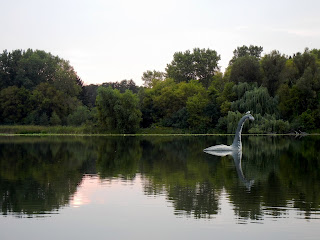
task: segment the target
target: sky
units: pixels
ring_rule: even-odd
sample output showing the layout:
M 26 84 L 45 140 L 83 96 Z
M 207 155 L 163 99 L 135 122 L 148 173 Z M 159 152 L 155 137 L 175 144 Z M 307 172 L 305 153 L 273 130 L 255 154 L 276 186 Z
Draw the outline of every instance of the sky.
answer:
M 165 71 L 166 66 L 173 60 L 173 54 L 178 51 L 182 52 L 196 48 L 206 48 L 217 51 L 221 58 L 218 64 L 223 73 L 233 55 L 233 51 L 239 46 L 257 45 L 264 48 L 263 54 L 269 53 L 274 49 L 287 56 L 297 52 L 303 52 L 305 48 L 320 48 L 320 0 L 241 0 L 163 0 L 159 1 L 145 0 L 38 0 L 0 0 L 1 11 L 0 18 L 0 52 L 21 49 L 25 50 L 29 48 L 42 50 L 69 61 L 85 84 L 100 84 L 104 82 L 113 82 L 133 79 L 137 85 L 142 85 L 141 75 L 148 70 Z

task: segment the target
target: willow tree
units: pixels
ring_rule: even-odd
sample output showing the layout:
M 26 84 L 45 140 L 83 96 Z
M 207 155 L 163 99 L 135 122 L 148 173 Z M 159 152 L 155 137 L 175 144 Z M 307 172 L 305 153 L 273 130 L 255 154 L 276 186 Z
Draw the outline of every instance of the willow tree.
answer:
M 265 114 L 274 114 L 278 115 L 278 112 L 277 107 L 278 103 L 277 99 L 270 96 L 266 87 L 260 87 L 258 88 L 254 88 L 253 90 L 245 92 L 242 98 L 231 103 L 231 108 L 234 112 L 235 111 L 245 112 L 250 110 L 251 111 L 255 114 L 259 113 L 260 114 L 264 115 Z

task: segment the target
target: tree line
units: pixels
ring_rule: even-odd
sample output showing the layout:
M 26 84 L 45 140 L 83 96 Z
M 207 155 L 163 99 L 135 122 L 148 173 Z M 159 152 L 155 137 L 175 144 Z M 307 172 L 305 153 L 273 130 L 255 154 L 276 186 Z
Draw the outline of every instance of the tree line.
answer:
M 69 125 L 76 126 L 83 125 L 109 132 L 133 133 L 142 128 L 171 128 L 186 132 L 203 133 L 232 133 L 242 113 L 251 110 L 256 119 L 248 131 L 254 133 L 286 133 L 294 131 L 317 131 L 320 127 L 320 50 L 307 48 L 290 56 L 285 55 L 276 50 L 262 55 L 263 47 L 250 45 L 236 48 L 225 72 L 221 72 L 219 66 L 220 56 L 215 50 L 195 48 L 184 52 L 176 52 L 164 72 L 149 69 L 142 74 L 143 86 L 137 86 L 133 80 L 123 80 L 119 82 L 106 82 L 100 85 L 85 85 L 68 61 L 43 51 L 30 49 L 26 50 L 3 51 L 0 55 L 0 125 Z

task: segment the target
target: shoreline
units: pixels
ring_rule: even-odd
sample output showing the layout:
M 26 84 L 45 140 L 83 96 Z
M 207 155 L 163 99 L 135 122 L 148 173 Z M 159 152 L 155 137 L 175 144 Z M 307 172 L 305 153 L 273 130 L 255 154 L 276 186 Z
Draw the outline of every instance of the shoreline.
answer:
M 214 133 L 210 132 L 206 133 L 193 133 L 192 130 L 186 129 L 179 129 L 160 127 L 139 129 L 136 133 L 127 133 L 107 132 L 97 128 L 93 126 L 47 126 L 25 125 L 0 125 L 0 136 L 234 136 L 234 133 Z M 242 133 L 243 136 L 249 135 L 250 136 L 290 136 L 299 137 L 313 135 L 315 136 L 320 134 L 316 129 L 315 132 L 309 133 L 300 133 L 296 132 L 286 133 Z
M 144 136 L 142 137 L 149 136 L 202 136 L 234 136 L 234 134 L 209 134 L 211 133 L 205 134 L 200 134 L 180 133 L 182 134 L 176 133 L 178 134 L 170 133 L 166 134 L 166 133 L 161 134 L 161 133 L 148 133 L 126 134 L 117 134 L 109 133 L 111 134 L 105 133 L 93 134 L 71 133 L 0 133 L 0 137 L 4 137 L 25 136 L 72 136 L 78 137 L 76 136 L 83 137 L 137 137 Z M 297 137 L 316 136 L 320 136 L 320 134 L 318 133 L 304 134 L 265 134 L 261 133 L 257 134 L 253 133 L 243 133 L 240 135 L 245 136 L 292 136 Z

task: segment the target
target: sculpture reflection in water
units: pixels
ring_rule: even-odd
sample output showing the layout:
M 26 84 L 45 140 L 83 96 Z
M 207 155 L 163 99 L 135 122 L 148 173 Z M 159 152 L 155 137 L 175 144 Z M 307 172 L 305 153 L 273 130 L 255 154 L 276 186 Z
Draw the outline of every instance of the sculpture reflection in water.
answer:
M 222 144 L 209 147 L 203 150 L 206 153 L 216 156 L 221 156 L 219 157 L 230 155 L 233 159 L 236 167 L 237 173 L 242 182 L 244 183 L 248 190 L 250 190 L 254 182 L 254 180 L 247 180 L 244 175 L 242 169 L 241 165 L 242 153 L 242 149 L 241 134 L 243 127 L 244 123 L 249 119 L 249 120 L 254 121 L 254 117 L 250 114 L 250 111 L 249 111 L 239 120 L 234 139 L 232 145 L 224 145 Z

